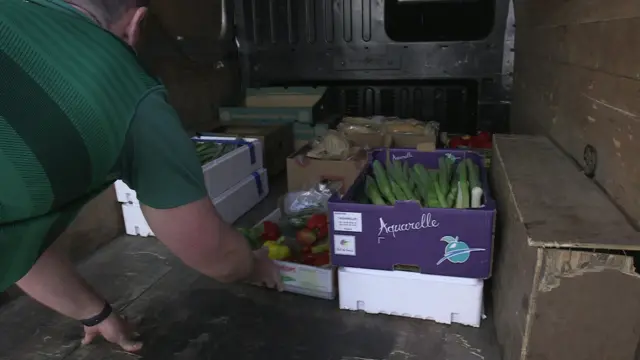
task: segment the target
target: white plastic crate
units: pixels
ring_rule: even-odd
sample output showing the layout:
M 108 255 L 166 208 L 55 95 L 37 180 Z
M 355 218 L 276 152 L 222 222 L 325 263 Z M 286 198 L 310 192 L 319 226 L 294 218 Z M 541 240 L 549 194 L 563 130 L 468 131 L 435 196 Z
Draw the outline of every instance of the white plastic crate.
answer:
M 242 146 L 231 152 L 202 166 L 205 182 L 210 198 L 216 198 L 240 182 L 252 173 L 257 171 L 263 167 L 263 144 L 257 139 L 245 138 L 241 140 L 250 143 L 250 146 Z M 118 202 L 139 205 L 136 192 L 119 179 L 115 184 L 116 191 Z M 229 137 L 209 136 L 200 136 L 196 139 L 209 140 L 217 140 L 221 141 L 234 139 Z
M 428 275 L 398 271 L 386 271 L 350 268 L 340 268 L 338 272 L 339 288 L 339 303 L 341 309 L 359 311 L 375 314 L 383 314 L 433 320 L 445 324 L 458 323 L 479 328 L 483 314 L 483 281 L 479 279 L 473 279 Z
M 269 189 L 267 172 L 265 169 L 261 169 L 245 178 L 236 185 L 213 200 L 214 205 L 224 221 L 232 223 L 242 216 L 268 195 Z M 130 235 L 147 237 L 154 235 L 145 219 L 139 204 L 131 203 L 124 203 L 122 207 L 126 233 Z

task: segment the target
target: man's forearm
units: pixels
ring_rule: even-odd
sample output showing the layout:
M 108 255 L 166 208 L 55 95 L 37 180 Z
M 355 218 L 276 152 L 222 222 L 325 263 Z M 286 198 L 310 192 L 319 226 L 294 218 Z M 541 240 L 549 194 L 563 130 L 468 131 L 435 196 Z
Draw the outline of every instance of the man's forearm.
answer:
M 39 259 L 29 272 L 16 283 L 23 291 L 41 303 L 62 314 L 77 320 L 89 319 L 100 313 L 104 307 L 105 302 L 86 282 L 76 271 L 73 265 L 64 254 L 59 252 L 54 248 L 49 248 Z
M 248 242 L 237 230 L 223 221 L 208 198 L 200 200 L 178 208 L 161 210 L 142 206 L 146 218 L 157 237 L 161 241 L 186 264 L 204 274 L 222 282 L 228 282 L 241 281 L 249 277 L 253 269 L 254 257 Z
M 220 253 L 216 255 L 214 259 L 202 261 L 192 266 L 197 270 L 219 281 L 227 283 L 246 280 L 252 273 L 254 264 L 254 256 L 248 243 L 244 237 L 235 229 L 227 224 L 221 223 L 220 235 L 221 249 Z

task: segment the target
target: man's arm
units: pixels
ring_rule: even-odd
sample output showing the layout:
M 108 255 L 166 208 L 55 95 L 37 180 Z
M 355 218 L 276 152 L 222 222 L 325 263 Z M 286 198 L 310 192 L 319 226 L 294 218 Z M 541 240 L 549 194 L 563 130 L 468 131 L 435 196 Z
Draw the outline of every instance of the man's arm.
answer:
M 147 95 L 140 103 L 127 135 L 127 141 L 122 152 L 122 179 L 136 191 L 146 219 L 158 238 L 162 242 L 184 262 L 195 269 L 222 282 L 238 281 L 247 279 L 253 270 L 254 256 L 247 241 L 234 229 L 220 218 L 208 196 L 202 171 L 193 142 L 186 134 L 175 110 L 167 103 L 164 90 L 160 89 Z
M 220 217 L 209 198 L 205 197 L 200 200 L 176 208 L 164 210 L 143 206 L 144 215 L 155 234 L 172 252 L 188 265 L 196 270 L 221 282 L 234 282 L 248 279 L 253 269 L 253 254 L 247 242 L 239 232 L 224 222 Z

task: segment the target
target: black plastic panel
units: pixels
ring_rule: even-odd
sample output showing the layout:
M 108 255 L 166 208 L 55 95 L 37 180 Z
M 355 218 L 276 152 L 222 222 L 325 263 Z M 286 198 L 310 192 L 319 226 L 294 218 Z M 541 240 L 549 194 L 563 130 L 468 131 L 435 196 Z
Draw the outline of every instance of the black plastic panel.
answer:
M 405 33 L 418 26 L 409 24 L 409 28 L 399 31 L 393 38 L 389 36 L 385 8 L 401 5 L 388 3 L 395 0 L 235 0 L 236 27 L 239 49 L 243 64 L 243 83 L 248 87 L 299 85 L 334 85 L 343 87 L 343 102 L 345 109 L 359 115 L 377 114 L 403 116 L 409 113 L 420 119 L 440 121 L 449 132 L 472 132 L 476 129 L 504 129 L 502 117 L 508 113 L 507 95 L 503 83 L 503 61 L 506 23 L 510 0 L 476 0 L 430 3 L 430 10 L 439 11 L 441 15 L 413 22 L 422 24 L 414 31 L 427 33 L 413 39 Z
M 406 81 L 402 82 L 394 81 L 343 81 L 339 82 L 324 82 L 318 85 L 327 86 L 339 94 L 339 108 L 330 110 L 346 116 L 371 116 L 375 115 L 396 116 L 403 118 L 412 118 L 423 121 L 435 121 L 439 123 L 442 131 L 454 133 L 474 133 L 478 128 L 478 124 L 483 122 L 478 120 L 478 84 L 474 81 Z M 491 125 L 483 124 L 482 130 L 492 130 L 486 127 Z M 303 83 L 294 83 L 295 86 L 310 85 Z
M 506 16 L 508 8 L 508 0 L 490 0 L 496 1 L 492 19 L 485 21 L 483 30 L 475 34 L 488 34 L 485 38 L 475 41 L 419 42 L 400 42 L 390 39 L 385 28 L 385 0 L 236 0 L 236 22 L 241 54 L 246 62 L 245 69 L 248 83 L 253 85 L 279 81 L 306 79 L 314 80 L 363 79 L 430 79 L 499 77 L 501 73 Z M 462 16 L 458 22 L 453 22 L 449 27 L 469 27 Z M 462 38 L 468 38 L 470 34 L 461 34 Z
M 404 42 L 447 41 L 470 41 L 481 40 L 487 37 L 491 32 L 494 22 L 495 0 L 445 1 L 434 2 L 430 1 L 403 2 L 396 0 L 385 0 L 384 16 L 384 22 L 386 33 L 393 41 Z

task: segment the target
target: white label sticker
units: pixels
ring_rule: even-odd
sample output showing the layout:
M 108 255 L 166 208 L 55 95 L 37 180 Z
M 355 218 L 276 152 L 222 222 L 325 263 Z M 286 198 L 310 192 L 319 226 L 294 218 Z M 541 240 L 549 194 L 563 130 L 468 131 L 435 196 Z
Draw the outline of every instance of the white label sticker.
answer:
M 357 232 L 362 232 L 362 214 L 353 212 L 333 212 L 333 217 L 334 231 Z
M 334 249 L 336 255 L 341 255 L 356 256 L 356 240 L 355 236 L 349 235 L 334 235 Z

